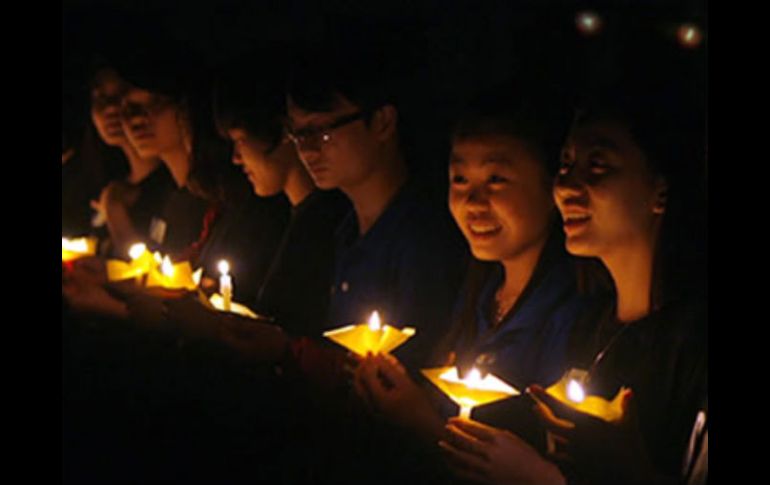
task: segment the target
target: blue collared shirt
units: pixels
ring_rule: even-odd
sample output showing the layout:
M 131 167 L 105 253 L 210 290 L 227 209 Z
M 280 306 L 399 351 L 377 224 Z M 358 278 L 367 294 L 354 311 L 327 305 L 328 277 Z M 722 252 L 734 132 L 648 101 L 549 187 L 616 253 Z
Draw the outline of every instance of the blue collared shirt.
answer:
M 413 185 L 408 184 L 400 190 L 374 224 L 364 235 L 360 235 L 355 213 L 351 212 L 342 222 L 336 234 L 335 267 L 328 328 L 365 322 L 373 311 L 378 310 L 383 323 L 399 327 L 410 326 L 416 328 L 416 335 L 392 353 L 406 365 L 418 367 L 424 365 L 437 340 L 447 331 L 452 308 L 464 274 L 468 253 L 467 246 L 446 207 L 429 202 Z

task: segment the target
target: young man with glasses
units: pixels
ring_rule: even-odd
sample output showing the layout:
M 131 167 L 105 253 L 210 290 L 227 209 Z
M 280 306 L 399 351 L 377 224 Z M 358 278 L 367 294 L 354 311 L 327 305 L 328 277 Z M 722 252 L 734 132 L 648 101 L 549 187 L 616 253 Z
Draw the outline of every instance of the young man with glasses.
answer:
M 371 56 L 368 62 L 336 62 L 328 56 L 316 57 L 293 73 L 287 98 L 288 132 L 316 185 L 323 189 L 339 188 L 350 200 L 354 208 L 336 231 L 335 267 L 327 329 L 365 321 L 374 310 L 378 311 L 385 323 L 398 327 L 413 326 L 417 331 L 416 336 L 394 353 L 408 365 L 417 368 L 424 363 L 430 350 L 444 330 L 465 268 L 467 249 L 444 204 L 429 200 L 414 181 L 410 180 L 407 161 L 400 144 L 399 117 L 393 86 Z

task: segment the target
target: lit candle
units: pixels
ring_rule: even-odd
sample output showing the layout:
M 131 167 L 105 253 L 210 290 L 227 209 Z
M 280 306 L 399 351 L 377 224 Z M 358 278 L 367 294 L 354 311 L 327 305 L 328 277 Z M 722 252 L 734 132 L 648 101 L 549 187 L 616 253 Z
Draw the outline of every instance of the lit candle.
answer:
M 170 259 L 169 256 L 165 256 L 162 261 L 161 266 L 161 271 L 163 275 L 169 279 L 173 278 L 175 272 L 173 264 Z
M 374 332 L 376 332 L 384 329 L 382 325 L 381 326 L 381 321 L 378 312 L 374 311 L 371 315 L 368 322 L 369 328 Z
M 135 243 L 130 247 L 128 252 L 129 256 L 134 263 L 147 251 L 145 243 Z M 135 276 L 136 285 L 142 286 L 144 273 L 140 272 Z
M 135 260 L 142 256 L 146 250 L 146 245 L 143 243 L 134 243 L 130 248 L 128 252 L 129 255 L 132 260 Z
M 469 419 L 473 408 L 513 396 L 519 394 L 517 390 L 492 374 L 487 374 L 482 378 L 481 372 L 473 367 L 464 378 L 460 378 L 456 367 L 441 367 L 443 368 L 425 369 L 421 372 L 460 407 L 459 417 Z
M 569 369 L 560 380 L 546 389 L 547 393 L 561 402 L 581 412 L 586 413 L 609 422 L 614 422 L 620 420 L 623 414 L 622 403 L 623 387 L 612 400 L 607 400 L 598 395 L 592 395 L 586 385 L 588 381 L 588 374 L 585 370 L 577 369 Z
M 218 264 L 218 268 L 221 274 L 219 283 L 220 289 L 223 299 L 223 307 L 224 311 L 231 311 L 232 291 L 232 280 L 230 275 L 228 274 L 230 269 L 229 264 L 226 260 L 221 260 Z
M 585 397 L 585 392 L 581 384 L 577 380 L 571 379 L 568 384 L 567 389 L 567 394 L 568 398 L 574 402 L 579 403 L 584 401 Z
M 347 348 L 358 355 L 364 357 L 370 352 L 373 354 L 390 352 L 415 335 L 416 331 L 413 327 L 398 328 L 382 323 L 378 312 L 374 311 L 370 316 L 368 322 L 355 325 L 351 325 L 324 332 L 324 336 Z

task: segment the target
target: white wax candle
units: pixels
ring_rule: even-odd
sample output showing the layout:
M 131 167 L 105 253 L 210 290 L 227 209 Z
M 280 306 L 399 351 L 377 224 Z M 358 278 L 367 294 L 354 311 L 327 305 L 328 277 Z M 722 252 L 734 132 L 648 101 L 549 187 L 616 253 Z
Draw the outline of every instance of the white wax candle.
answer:
M 231 276 L 229 274 L 229 263 L 225 260 L 221 260 L 218 265 L 218 268 L 221 274 L 219 284 L 220 288 L 220 292 L 223 298 L 223 307 L 224 311 L 231 311 L 232 291 L 233 288 Z

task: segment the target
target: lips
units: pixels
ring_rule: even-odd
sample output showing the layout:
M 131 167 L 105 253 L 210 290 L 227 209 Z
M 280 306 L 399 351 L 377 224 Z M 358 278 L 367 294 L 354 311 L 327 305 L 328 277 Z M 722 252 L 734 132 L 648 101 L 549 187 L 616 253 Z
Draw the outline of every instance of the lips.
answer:
M 591 214 L 580 212 L 571 212 L 563 215 L 563 225 L 565 232 L 568 236 L 574 234 L 584 229 L 588 224 L 591 218 Z
M 481 240 L 485 240 L 493 238 L 502 231 L 502 226 L 498 223 L 494 221 L 478 221 L 474 222 L 471 222 L 466 225 L 469 233 L 473 239 Z

